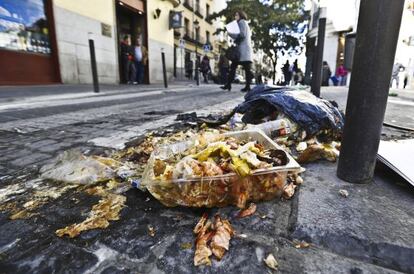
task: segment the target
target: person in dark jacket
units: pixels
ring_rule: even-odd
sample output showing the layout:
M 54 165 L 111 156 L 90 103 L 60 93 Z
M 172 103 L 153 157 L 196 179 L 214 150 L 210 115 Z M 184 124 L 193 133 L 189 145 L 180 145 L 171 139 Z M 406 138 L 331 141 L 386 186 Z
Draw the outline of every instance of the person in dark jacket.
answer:
M 120 48 L 121 54 L 121 63 L 124 77 L 124 81 L 128 84 L 131 84 L 136 82 L 136 73 L 134 61 L 134 50 L 132 46 L 131 45 L 131 41 L 129 36 L 127 35 L 126 34 L 121 42 Z
M 236 72 L 237 67 L 241 64 L 246 74 L 246 86 L 240 91 L 245 92 L 249 91 L 252 80 L 254 76 L 252 72 L 252 57 L 253 53 L 251 41 L 251 31 L 249 26 L 247 22 L 247 15 L 243 11 L 239 11 L 235 13 L 235 20 L 237 20 L 240 29 L 240 33 L 238 34 L 229 33 L 229 36 L 234 39 L 238 49 L 239 53 L 239 60 L 232 60 L 229 74 L 227 84 L 221 87 L 223 90 L 227 90 L 231 91 L 231 84 L 234 80 Z
M 288 59 L 282 68 L 282 72 L 284 76 L 284 81 L 283 85 L 289 85 L 292 77 L 291 67 Z
M 210 61 L 207 55 L 204 55 L 200 64 L 200 70 L 202 74 L 204 79 L 204 83 L 208 84 L 208 76 L 211 71 L 210 62 Z
M 229 67 L 229 61 L 227 57 L 225 55 L 223 51 L 222 54 L 220 56 L 218 65 L 220 74 L 220 78 L 221 84 L 225 84 L 227 83 Z
M 322 72 L 322 82 L 321 86 L 329 86 L 329 80 L 331 77 L 332 73 L 330 68 L 327 62 L 325 61 L 323 61 Z

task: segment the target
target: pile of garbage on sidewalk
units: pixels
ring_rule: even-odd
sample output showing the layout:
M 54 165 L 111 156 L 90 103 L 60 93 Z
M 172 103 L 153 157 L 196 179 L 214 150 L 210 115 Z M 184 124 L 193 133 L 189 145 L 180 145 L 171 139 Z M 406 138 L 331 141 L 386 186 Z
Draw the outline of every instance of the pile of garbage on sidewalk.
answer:
M 255 212 L 257 202 L 279 198 L 290 199 L 303 181 L 301 174 L 306 170 L 299 165 L 322 159 L 335 162 L 339 154 L 341 135 L 344 124 L 344 117 L 335 103 L 318 98 L 306 91 L 293 89 L 258 86 L 246 94 L 245 101 L 227 114 L 217 114 L 199 118 L 196 113 L 181 114 L 177 116 L 178 123 L 187 124 L 187 129 L 161 137 L 151 133 L 139 144 L 105 156 L 85 156 L 78 152 L 65 152 L 54 161 L 40 169 L 41 179 L 69 184 L 78 185 L 83 192 L 100 197 L 99 203 L 94 205 L 89 215 L 83 222 L 70 225 L 55 232 L 57 236 L 77 237 L 84 230 L 108 227 L 110 221 L 119 220 L 119 215 L 126 202 L 126 197 L 122 194 L 132 187 L 148 192 L 164 205 L 170 207 L 179 206 L 208 208 L 213 207 L 236 206 L 240 208 L 239 217 L 247 217 Z M 229 241 L 235 232 L 228 221 L 216 215 L 213 223 L 204 216 L 193 231 L 197 235 L 194 265 L 211 264 L 209 257 L 213 254 L 219 261 L 229 249 Z

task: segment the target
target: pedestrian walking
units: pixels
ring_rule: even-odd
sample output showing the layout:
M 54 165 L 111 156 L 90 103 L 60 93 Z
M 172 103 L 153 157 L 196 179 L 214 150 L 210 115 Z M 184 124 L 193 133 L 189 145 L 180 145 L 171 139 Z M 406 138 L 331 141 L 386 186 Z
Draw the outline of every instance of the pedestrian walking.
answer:
M 296 73 L 295 72 L 294 81 L 295 85 L 301 84 L 302 86 L 304 83 L 303 84 L 304 80 L 304 76 L 302 71 L 299 67 Z
M 139 84 L 144 84 L 144 81 L 145 67 L 147 63 L 148 59 L 148 52 L 145 46 L 142 45 L 141 40 L 139 37 L 137 40 L 136 38 L 136 42 L 134 50 L 135 61 L 136 75 L 136 82 Z
M 337 77 L 339 82 L 338 82 L 340 86 L 345 86 L 346 84 L 347 77 L 347 73 L 348 73 L 343 64 L 341 63 L 338 67 L 336 71 L 336 77 Z
M 392 71 L 392 75 L 390 85 L 391 88 L 394 80 L 396 81 L 396 87 L 399 88 L 399 73 L 405 69 L 399 62 L 396 62 L 393 67 Z
M 406 87 L 408 83 L 408 73 L 405 73 L 404 78 L 403 85 L 403 89 L 406 89 Z
M 220 77 L 220 84 L 226 84 L 228 79 L 229 66 L 230 66 L 228 58 L 226 57 L 224 52 L 222 52 L 220 56 L 218 65 L 219 69 Z
M 332 73 L 330 68 L 327 62 L 325 61 L 323 61 L 322 72 L 322 82 L 321 86 L 329 86 L 329 81 L 331 77 Z
M 282 68 L 282 72 L 284 76 L 284 81 L 283 85 L 289 85 L 291 80 L 292 75 L 291 68 L 289 61 L 288 59 Z
M 210 61 L 207 55 L 204 55 L 200 64 L 200 70 L 202 74 L 204 79 L 204 83 L 208 84 L 208 76 L 211 71 L 210 62 Z
M 251 31 L 249 26 L 247 22 L 247 16 L 244 11 L 239 11 L 235 13 L 235 19 L 238 23 L 238 24 L 240 30 L 240 34 L 229 33 L 229 36 L 235 40 L 239 54 L 239 60 L 232 60 L 232 61 L 228 78 L 226 85 L 220 87 L 224 90 L 228 90 L 231 91 L 231 84 L 234 80 L 236 72 L 237 67 L 241 64 L 246 74 L 246 86 L 240 91 L 245 92 L 250 91 L 250 86 L 253 78 L 252 67 L 252 52 L 251 35 Z
M 255 77 L 256 81 L 256 85 L 262 85 L 263 83 L 261 70 L 260 68 L 256 68 L 256 73 Z
M 134 51 L 131 45 L 131 40 L 129 36 L 130 35 L 125 35 L 122 40 L 120 45 L 122 70 L 123 70 L 124 80 L 127 84 L 131 84 L 136 81 L 136 70 L 134 62 Z

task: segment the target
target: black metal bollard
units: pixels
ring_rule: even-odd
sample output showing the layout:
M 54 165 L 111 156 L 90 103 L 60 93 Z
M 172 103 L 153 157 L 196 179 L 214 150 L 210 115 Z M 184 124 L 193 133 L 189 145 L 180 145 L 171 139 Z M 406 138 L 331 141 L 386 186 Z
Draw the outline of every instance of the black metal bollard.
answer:
M 162 50 L 161 54 L 162 60 L 163 76 L 164 84 L 165 88 L 168 88 L 167 77 L 166 67 L 165 60 L 165 54 L 163 50 Z
M 199 69 L 199 61 L 197 55 L 196 58 L 196 72 L 195 70 L 196 76 L 196 85 L 199 86 L 200 84 L 200 80 L 199 76 L 200 78 Z
M 346 117 L 342 146 L 337 171 L 337 177 L 352 183 L 369 183 L 373 178 L 381 131 L 386 108 L 392 69 L 394 60 L 404 4 L 404 0 L 361 0 L 355 49 L 350 86 L 347 102 Z
M 320 8 L 319 12 L 320 15 L 318 27 L 318 36 L 316 54 L 315 59 L 314 70 L 312 75 L 311 90 L 311 91 L 315 96 L 320 97 L 320 93 L 322 74 L 322 70 L 323 54 L 325 37 L 326 21 L 326 8 Z
M 94 41 L 93 39 L 89 39 L 89 44 L 91 63 L 91 67 L 93 80 L 94 92 L 97 93 L 99 92 L 99 84 L 97 67 L 96 60 L 95 52 Z

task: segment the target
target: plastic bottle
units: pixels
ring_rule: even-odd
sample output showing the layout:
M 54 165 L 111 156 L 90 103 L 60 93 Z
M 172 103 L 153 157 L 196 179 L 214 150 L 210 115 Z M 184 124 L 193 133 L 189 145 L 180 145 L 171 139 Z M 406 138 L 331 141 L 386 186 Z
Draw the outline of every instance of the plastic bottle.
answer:
M 247 129 L 257 129 L 261 130 L 267 135 L 270 137 L 274 137 L 285 136 L 290 134 L 296 131 L 296 127 L 287 119 L 279 119 L 277 120 L 269 121 L 261 124 L 253 125 L 249 125 L 248 124 Z

